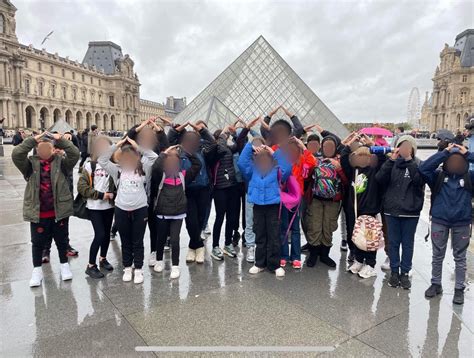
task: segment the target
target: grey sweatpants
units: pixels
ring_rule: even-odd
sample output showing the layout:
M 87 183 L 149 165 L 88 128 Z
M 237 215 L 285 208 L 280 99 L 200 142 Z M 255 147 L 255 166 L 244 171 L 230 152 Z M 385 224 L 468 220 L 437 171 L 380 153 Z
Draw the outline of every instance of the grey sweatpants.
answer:
M 453 227 L 450 229 L 449 227 L 436 223 L 432 223 L 431 230 L 432 252 L 432 276 L 431 283 L 441 285 L 442 273 L 442 266 L 446 251 L 449 234 L 451 229 L 451 237 L 453 253 L 455 264 L 455 289 L 465 289 L 466 263 L 466 253 L 470 240 L 470 226 Z

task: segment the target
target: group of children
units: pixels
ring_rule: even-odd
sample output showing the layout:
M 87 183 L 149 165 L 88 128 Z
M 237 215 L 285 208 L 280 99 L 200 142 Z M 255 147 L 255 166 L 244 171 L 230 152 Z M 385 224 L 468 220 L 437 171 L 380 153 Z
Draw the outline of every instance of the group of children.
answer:
M 246 260 L 251 263 L 250 275 L 267 270 L 282 278 L 288 264 L 297 270 L 302 268 L 301 251 L 308 250 L 306 267 L 314 267 L 318 261 L 333 268 L 337 264 L 330 256 L 334 234 L 341 216 L 343 239 L 340 250 L 347 250 L 348 271 L 363 278 L 375 277 L 376 255 L 384 229 L 391 273 L 388 282 L 389 286 L 409 289 L 416 228 L 423 205 L 425 183 L 431 188 L 432 245 L 433 252 L 431 285 L 425 293 L 426 298 L 442 293 L 441 271 L 450 231 L 456 267 L 455 303 L 462 304 L 466 269 L 466 252 L 470 239 L 472 220 L 471 204 L 474 175 L 468 164 L 474 162 L 474 155 L 461 145 L 451 144 L 422 163 L 416 156 L 417 146 L 413 137 L 406 135 L 398 137 L 392 148 L 376 146 L 368 136 L 353 132 L 344 140 L 317 125 L 303 127 L 297 116 L 280 106 L 263 118 L 257 118 L 247 123 L 241 121 L 210 134 L 205 122 L 174 124 L 162 117 L 159 126 L 153 118 L 130 129 L 127 135 L 114 145 L 108 137 L 90 134 L 88 148 L 90 157 L 81 168 L 73 207 L 73 194 L 67 179 L 80 156 L 79 150 L 64 135 L 45 133 L 26 139 L 13 150 L 12 159 L 27 181 L 24 199 L 24 218 L 31 223 L 33 270 L 30 286 L 40 286 L 43 279 L 41 254 L 44 247 L 54 239 L 58 248 L 62 280 L 72 279 L 67 257 L 68 237 L 68 218 L 75 214 L 76 203 L 83 203 L 94 230 L 86 274 L 97 279 L 104 277 L 103 271 L 113 271 L 113 266 L 106 260 L 114 218 L 120 235 L 124 281 L 143 282 L 144 248 L 143 239 L 149 225 L 151 253 L 147 262 L 157 273 L 164 270 L 163 254 L 166 246 L 171 246 L 171 279 L 179 278 L 180 236 L 183 220 L 190 238 L 186 261 L 201 264 L 205 262 L 205 238 L 212 202 L 216 210 L 212 232 L 212 259 L 219 261 L 226 257 L 235 258 L 241 215 L 243 224 L 242 246 L 247 248 Z M 292 122 L 281 119 L 271 121 L 280 107 Z M 221 232 L 225 219 L 224 245 L 221 249 Z M 301 229 L 308 242 L 301 248 Z M 259 137 L 252 128 L 261 125 Z M 306 144 L 301 140 L 306 135 Z

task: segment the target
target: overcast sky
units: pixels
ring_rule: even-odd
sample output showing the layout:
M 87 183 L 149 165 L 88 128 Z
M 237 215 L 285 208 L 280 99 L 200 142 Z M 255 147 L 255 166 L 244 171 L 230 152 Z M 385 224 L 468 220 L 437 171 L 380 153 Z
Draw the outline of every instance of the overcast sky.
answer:
M 50 40 L 44 46 L 48 51 L 82 61 L 89 41 L 110 40 L 120 45 L 124 53 L 131 55 L 141 82 L 141 98 L 163 102 L 166 96 L 187 97 L 189 102 L 260 35 L 264 36 L 299 75 L 343 122 L 392 121 L 405 121 L 409 93 L 412 87 L 418 87 L 423 101 L 425 92 L 432 89 L 431 79 L 439 59 L 439 54 L 445 43 L 453 45 L 456 34 L 474 25 L 474 13 L 473 2 L 467 1 L 291 1 L 216 1 L 80 0 L 12 0 L 17 8 L 17 33 L 21 43 L 39 48 L 43 38 L 49 31 L 55 30 Z

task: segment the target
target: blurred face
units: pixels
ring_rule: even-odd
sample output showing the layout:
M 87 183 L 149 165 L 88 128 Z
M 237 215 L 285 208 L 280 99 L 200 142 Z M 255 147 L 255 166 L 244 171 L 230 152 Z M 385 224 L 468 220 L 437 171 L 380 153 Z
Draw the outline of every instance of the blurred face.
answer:
M 153 150 L 157 144 L 157 140 L 155 132 L 150 128 L 144 127 L 139 133 L 137 140 L 139 145 L 142 147 L 146 149 Z
M 448 172 L 453 174 L 462 175 L 466 172 L 467 168 L 466 160 L 463 156 L 459 154 L 454 154 L 456 155 L 451 155 L 446 162 L 446 168 Z
M 285 141 L 289 139 L 290 134 L 287 128 L 283 125 L 274 125 L 271 129 L 271 134 L 272 142 L 273 144 L 277 144 L 279 145 L 285 143 Z
M 265 174 L 271 171 L 274 165 L 274 161 L 272 156 L 271 156 L 267 153 L 260 153 L 262 154 L 255 155 L 254 160 L 255 165 L 260 173 Z
M 167 156 L 163 164 L 164 171 L 166 175 L 173 175 L 175 174 L 179 171 L 180 167 L 180 159 L 177 153 L 174 153 Z
M 200 144 L 200 138 L 196 134 L 192 132 L 185 133 L 182 139 L 181 144 L 184 150 L 189 153 L 195 153 L 199 150 Z
M 298 162 L 300 158 L 302 153 L 300 149 L 297 145 L 293 143 L 289 143 L 286 148 L 286 151 L 292 164 L 296 163 Z
M 323 156 L 327 158 L 331 158 L 335 156 L 336 154 L 336 144 L 331 140 L 327 140 L 323 142 L 322 150 Z
M 320 142 L 316 141 L 311 141 L 307 143 L 307 149 L 314 155 L 315 155 L 319 152 L 320 148 Z
M 131 151 L 122 151 L 118 157 L 118 163 L 123 170 L 130 171 L 134 171 L 137 169 L 139 161 L 140 161 L 140 157 L 138 153 Z
M 37 155 L 43 160 L 47 160 L 51 158 L 51 157 L 54 153 L 54 147 L 52 143 L 48 142 L 39 142 L 37 148 Z
M 98 138 L 94 143 L 94 156 L 97 158 L 107 151 L 110 147 L 110 144 L 107 139 L 103 138 Z
M 411 158 L 413 154 L 413 150 L 412 146 L 408 141 L 404 141 L 398 146 L 399 150 L 399 155 L 405 159 Z

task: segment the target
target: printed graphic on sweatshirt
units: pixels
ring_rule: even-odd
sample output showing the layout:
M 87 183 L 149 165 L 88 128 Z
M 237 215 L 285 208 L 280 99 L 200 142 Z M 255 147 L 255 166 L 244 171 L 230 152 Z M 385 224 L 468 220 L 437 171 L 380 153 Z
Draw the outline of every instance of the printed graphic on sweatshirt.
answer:
M 120 190 L 124 193 L 128 193 L 132 194 L 134 193 L 138 193 L 142 190 L 144 185 L 143 182 L 143 177 L 134 173 L 126 173 L 122 172 L 120 178 Z
M 353 185 L 355 186 L 356 192 L 358 194 L 364 193 L 366 191 L 368 184 L 368 179 L 366 175 L 362 173 L 358 174 Z

